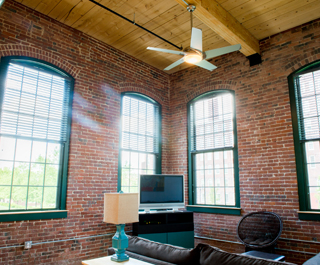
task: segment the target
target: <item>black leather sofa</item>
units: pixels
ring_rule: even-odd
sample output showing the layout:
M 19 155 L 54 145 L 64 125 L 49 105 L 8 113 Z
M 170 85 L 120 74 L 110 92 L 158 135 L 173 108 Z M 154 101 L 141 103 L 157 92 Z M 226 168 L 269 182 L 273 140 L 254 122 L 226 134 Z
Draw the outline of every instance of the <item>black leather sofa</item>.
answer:
M 194 249 L 188 249 L 176 246 L 156 242 L 133 236 L 129 236 L 129 246 L 126 251 L 126 252 L 130 257 L 157 265 L 293 265 L 293 263 L 275 261 L 248 256 L 239 254 L 229 253 L 212 246 L 205 244 L 198 244 Z M 320 265 L 320 255 L 317 255 L 303 264 L 304 265 Z M 108 249 L 108 255 L 114 254 L 114 250 L 111 248 Z

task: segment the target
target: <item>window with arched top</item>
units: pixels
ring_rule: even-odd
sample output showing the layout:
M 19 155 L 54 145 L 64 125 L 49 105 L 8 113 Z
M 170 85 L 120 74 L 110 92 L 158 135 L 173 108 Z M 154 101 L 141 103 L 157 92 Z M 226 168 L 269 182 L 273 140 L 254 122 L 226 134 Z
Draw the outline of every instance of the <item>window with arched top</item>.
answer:
M 320 128 L 320 62 L 318 61 L 303 67 L 288 76 L 291 111 L 294 139 L 298 185 L 300 209 L 299 214 L 299 219 L 314 220 L 320 220 L 319 214 L 320 212 Z
M 161 174 L 161 106 L 154 100 L 140 93 L 128 92 L 122 94 L 121 107 L 121 125 L 119 167 L 118 189 L 124 192 L 138 192 L 139 178 L 140 174 Z
M 188 139 L 189 145 L 188 149 L 189 157 L 189 205 L 187 209 L 202 212 L 210 212 L 240 214 L 240 210 L 238 166 L 236 122 L 235 109 L 235 99 L 234 92 L 229 90 L 216 90 L 202 95 L 189 102 L 188 107 Z
M 0 118 L 0 219 L 5 221 L 42 219 L 67 217 L 66 206 L 66 193 L 68 161 L 73 85 L 73 78 L 60 69 L 46 62 L 34 59 L 22 57 L 6 57 L 1 59 L 0 74 L 0 105 L 1 109 Z

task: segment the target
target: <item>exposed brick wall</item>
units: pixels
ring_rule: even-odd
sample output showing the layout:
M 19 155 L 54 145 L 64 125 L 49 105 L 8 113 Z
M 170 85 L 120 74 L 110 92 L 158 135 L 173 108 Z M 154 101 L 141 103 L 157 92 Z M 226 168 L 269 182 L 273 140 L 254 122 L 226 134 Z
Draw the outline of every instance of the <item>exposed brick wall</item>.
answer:
M 115 233 L 115 225 L 102 223 L 103 203 L 103 192 L 117 192 L 117 179 L 119 139 L 120 101 L 121 92 L 128 91 L 134 91 L 146 94 L 161 104 L 164 119 L 162 123 L 163 129 L 163 149 L 167 150 L 168 127 L 167 120 L 169 105 L 168 97 L 169 81 L 167 74 L 131 57 L 80 32 L 27 8 L 19 3 L 8 0 L 0 10 L 0 56 L 17 55 L 29 56 L 47 61 L 59 67 L 72 75 L 75 79 L 69 164 L 67 201 L 68 219 L 62 219 L 0 223 L 0 248 L 16 245 L 21 245 L 26 241 L 31 241 L 36 244 L 41 242 L 65 240 Z M 111 244 L 111 236 L 104 236 L 67 241 L 35 245 L 29 250 L 23 250 L 23 247 L 2 249 L 0 253 L 0 264 L 81 264 L 81 260 L 106 255 L 106 250 Z M 164 151 L 162 167 L 166 168 L 167 158 Z
M 314 253 L 320 252 L 320 244 L 312 241 L 320 241 L 320 221 L 299 221 L 297 212 L 299 208 L 291 116 L 287 76 L 295 70 L 308 63 L 320 59 L 320 22 L 318 20 L 271 37 L 260 42 L 262 64 L 253 67 L 249 67 L 249 61 L 239 52 L 229 54 L 210 61 L 219 67 L 211 73 L 196 66 L 170 75 L 171 135 L 171 156 L 170 160 L 172 172 L 187 174 L 187 102 L 206 91 L 221 89 L 230 89 L 235 91 L 239 158 L 241 207 L 244 214 L 254 211 L 264 210 L 278 213 L 284 221 L 284 228 L 281 237 L 286 239 L 310 241 L 310 242 L 280 240 L 278 246 L 283 253 L 283 249 Z M 241 216 L 232 216 L 209 214 L 195 214 L 195 231 L 198 236 L 220 239 L 237 242 L 236 228 Z M 286 252 L 287 260 L 300 264 L 311 256 L 293 252 Z M 214 240 L 210 243 L 217 244 Z M 235 252 L 239 247 L 235 246 Z
M 114 226 L 102 223 L 102 197 L 104 192 L 116 191 L 117 179 L 119 137 L 120 93 L 126 91 L 137 91 L 152 97 L 162 105 L 162 132 L 163 144 L 162 169 L 164 173 L 183 173 L 187 177 L 187 102 L 204 92 L 216 89 L 233 89 L 236 94 L 237 125 L 239 156 L 241 206 L 244 214 L 252 211 L 265 210 L 277 212 L 284 220 L 283 240 L 279 240 L 278 252 L 286 255 L 288 260 L 300 264 L 310 256 L 284 250 L 303 251 L 313 253 L 320 252 L 320 244 L 315 244 L 311 241 L 320 241 L 320 222 L 298 221 L 297 210 L 299 209 L 287 77 L 293 71 L 310 62 L 320 59 L 319 39 L 320 33 L 319 20 L 260 41 L 263 64 L 250 68 L 247 60 L 239 51 L 212 60 L 218 67 L 213 73 L 194 66 L 170 76 L 86 35 L 27 8 L 12 0 L 8 0 L 0 10 L 0 56 L 17 55 L 29 56 L 47 61 L 70 73 L 75 79 L 67 200 L 68 218 L 64 219 L 0 223 L 0 247 L 19 245 L 28 240 L 36 243 L 102 235 L 114 232 Z M 110 236 L 99 237 L 35 245 L 31 250 L 25 250 L 21 247 L 0 250 L 0 264 L 80 264 L 81 260 L 105 255 L 110 242 Z M 241 216 L 205 214 L 195 214 L 196 234 L 203 237 L 237 242 L 236 227 Z M 241 252 L 241 246 L 217 241 L 196 239 L 230 251 Z M 291 240 L 304 240 L 309 242 Z

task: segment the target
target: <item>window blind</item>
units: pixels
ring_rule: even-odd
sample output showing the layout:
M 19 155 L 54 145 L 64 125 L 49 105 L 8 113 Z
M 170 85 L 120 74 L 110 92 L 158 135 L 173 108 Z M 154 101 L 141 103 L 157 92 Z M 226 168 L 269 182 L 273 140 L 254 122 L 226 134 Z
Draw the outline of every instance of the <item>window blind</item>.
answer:
M 218 148 L 233 147 L 234 145 L 233 120 L 233 99 L 231 94 L 226 93 L 202 100 L 198 100 L 190 106 L 190 113 L 189 126 L 191 134 L 191 151 L 196 151 L 209 150 Z
M 159 153 L 159 148 L 158 144 L 159 142 L 159 107 L 156 105 L 133 97 L 127 96 L 123 96 L 122 123 L 122 149 L 132 150 L 150 153 Z
M 14 63 L 10 63 L 8 69 L 4 95 L 3 98 L 0 130 L 1 134 L 6 135 L 20 136 L 41 139 L 61 141 L 66 141 L 67 135 L 68 105 L 69 100 L 70 82 L 69 80 L 59 76 L 45 72 L 41 72 L 34 68 L 22 66 Z
M 299 133 L 300 141 L 313 140 L 320 140 L 320 70 L 316 71 L 307 73 L 297 76 L 294 81 L 295 87 L 295 91 L 297 100 L 296 103 L 297 105 Z

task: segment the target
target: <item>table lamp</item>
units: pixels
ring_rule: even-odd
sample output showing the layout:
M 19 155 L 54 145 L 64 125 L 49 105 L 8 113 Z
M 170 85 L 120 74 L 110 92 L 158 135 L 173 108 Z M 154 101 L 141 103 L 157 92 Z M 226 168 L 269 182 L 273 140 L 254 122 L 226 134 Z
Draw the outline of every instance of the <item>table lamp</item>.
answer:
M 112 239 L 112 246 L 115 250 L 115 254 L 110 259 L 117 262 L 122 262 L 128 260 L 129 256 L 125 254 L 125 250 L 128 246 L 128 238 L 124 231 L 125 223 L 131 223 L 139 221 L 139 208 L 138 193 L 125 193 L 121 192 L 117 193 L 104 193 L 104 217 L 103 222 L 115 224 L 117 229 L 115 234 Z

